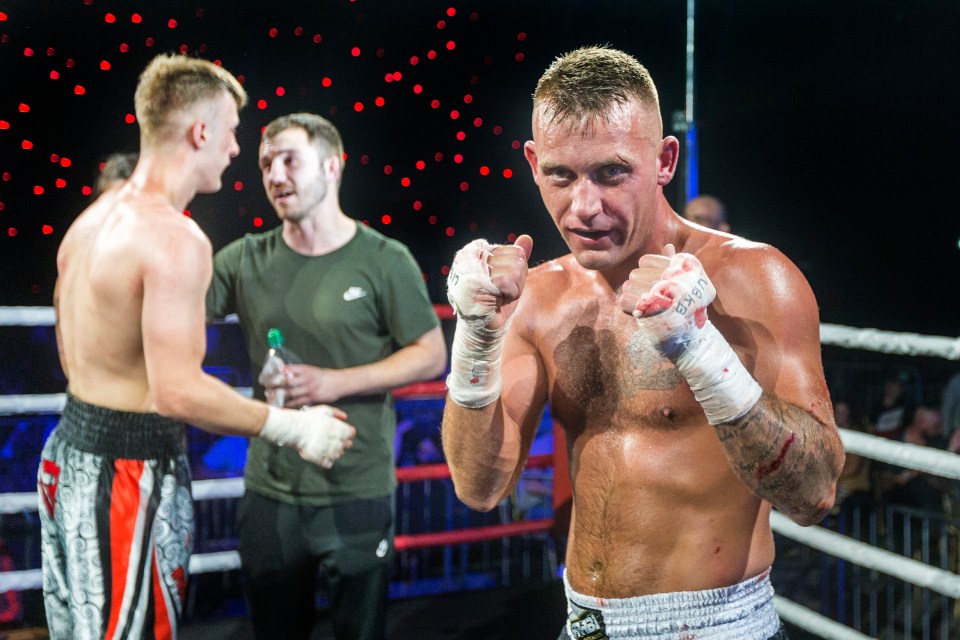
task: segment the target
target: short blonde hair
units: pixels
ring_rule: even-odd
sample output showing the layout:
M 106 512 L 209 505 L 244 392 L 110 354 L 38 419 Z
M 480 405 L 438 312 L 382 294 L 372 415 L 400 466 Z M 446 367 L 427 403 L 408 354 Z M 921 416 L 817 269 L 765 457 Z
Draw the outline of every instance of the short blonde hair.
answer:
M 599 118 L 604 117 L 612 106 L 635 100 L 660 117 L 658 92 L 648 70 L 632 56 L 622 51 L 602 46 L 580 48 L 558 57 L 544 73 L 539 80 L 534 93 L 534 108 L 541 107 L 541 113 L 549 123 L 567 123 L 572 127 L 582 127 Z
M 181 55 L 162 54 L 154 58 L 141 74 L 135 94 L 135 110 L 143 139 L 152 144 L 163 139 L 167 128 L 175 124 L 175 115 L 186 111 L 198 103 L 209 100 L 225 90 L 236 102 L 239 110 L 247 103 L 247 94 L 236 78 L 226 70 L 208 61 Z

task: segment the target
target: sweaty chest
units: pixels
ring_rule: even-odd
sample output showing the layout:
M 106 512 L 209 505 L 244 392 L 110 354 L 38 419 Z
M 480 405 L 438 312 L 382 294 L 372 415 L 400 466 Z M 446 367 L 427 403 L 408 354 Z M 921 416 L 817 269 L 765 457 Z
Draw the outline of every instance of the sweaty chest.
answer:
M 639 329 L 634 319 L 615 308 L 605 308 L 597 304 L 562 318 L 554 328 L 543 336 L 545 360 L 550 380 L 551 413 L 570 431 L 578 432 L 587 429 L 646 427 L 670 429 L 686 423 L 701 412 L 687 385 L 672 363 L 661 354 L 653 337 Z

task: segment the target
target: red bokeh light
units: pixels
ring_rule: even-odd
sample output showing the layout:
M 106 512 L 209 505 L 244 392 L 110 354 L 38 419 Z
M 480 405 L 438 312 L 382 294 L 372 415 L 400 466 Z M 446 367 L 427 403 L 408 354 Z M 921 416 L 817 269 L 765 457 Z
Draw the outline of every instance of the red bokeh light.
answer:
M 59 72 L 55 70 L 51 70 L 49 76 L 51 80 L 57 80 L 61 77 L 60 76 Z
M 125 43 L 120 43 L 119 48 L 120 52 L 124 53 L 129 52 L 129 45 Z
M 263 219 L 260 217 L 254 217 L 252 222 L 254 227 L 262 227 L 264 223 Z
M 393 169 L 391 165 L 385 165 L 383 170 L 386 175 L 388 175 L 392 174 Z
M 482 126 L 483 122 L 482 118 L 478 117 L 476 118 L 475 118 L 473 122 L 474 126 L 478 128 Z
M 49 235 L 53 233 L 53 228 L 51 225 L 45 224 L 46 225 L 42 225 L 41 230 L 44 235 Z
M 18 107 L 19 112 L 24 113 L 26 113 L 30 111 L 30 107 L 28 104 L 24 103 L 20 103 Z
M 392 220 L 392 217 L 388 214 L 384 214 L 381 218 L 381 220 L 382 224 L 387 225 L 391 224 Z
M 437 29 L 441 30 L 445 29 L 447 23 L 443 20 L 439 20 L 436 24 Z
M 355 47 L 351 48 L 351 55 L 354 57 L 359 57 L 361 54 L 361 49 L 358 47 Z
M 417 161 L 416 161 L 415 165 L 417 169 L 423 171 L 426 165 L 424 161 L 423 160 L 419 160 Z
M 10 227 L 7 232 L 9 237 L 15 237 L 18 233 L 16 228 L 12 227 Z
M 448 237 L 452 237 L 455 233 L 455 231 L 453 227 L 447 227 L 445 231 L 445 233 Z
M 0 130 L 5 130 L 9 129 L 10 125 L 9 122 L 8 122 L 4 120 L 0 120 Z
M 112 24 L 116 22 L 116 16 L 113 14 L 109 12 L 105 14 L 104 19 L 105 22 Z
M 147 37 L 145 40 L 145 45 L 148 47 L 153 47 L 155 43 L 154 39 L 151 37 Z
M 403 187 L 409 187 L 411 183 L 411 181 L 409 177 L 403 177 L 400 182 Z
M 141 15 L 137 13 L 133 13 L 131 16 L 131 22 L 135 23 L 136 24 L 140 24 L 142 21 L 142 17 Z
M 136 120 L 134 114 L 128 113 L 127 115 L 126 113 L 124 120 L 126 124 L 134 124 Z
M 458 164 L 462 163 L 464 158 L 463 159 L 463 155 L 458 153 L 459 154 L 455 154 L 453 158 L 455 163 Z
M 81 192 L 83 196 L 88 196 L 92 194 L 92 188 L 86 185 L 81 188 Z
M 511 169 L 508 168 L 503 170 L 503 174 L 502 174 L 504 178 L 509 179 L 513 176 L 513 173 Z
M 412 56 L 409 61 L 411 65 L 415 66 L 420 63 L 419 62 L 419 57 L 417 56 Z
M 479 172 L 482 176 L 486 176 L 489 175 L 490 171 L 489 167 L 484 165 L 480 167 Z
M 456 120 L 459 118 L 460 114 L 458 110 L 452 110 L 449 115 L 451 119 Z
M 66 168 L 71 166 L 72 162 L 69 158 L 65 157 L 60 158 L 60 163 L 61 167 Z
M 462 181 L 459 186 L 460 190 L 464 192 L 468 191 L 469 187 L 469 183 L 465 181 Z
M 276 95 L 281 97 L 285 95 L 285 88 L 281 86 L 278 86 L 275 90 Z
M 32 149 L 34 145 L 33 145 L 32 141 L 24 139 L 21 144 L 22 149 L 27 150 Z
M 432 99 L 430 104 L 432 109 L 438 109 L 440 105 L 440 101 L 436 99 Z
M 315 44 L 319 44 L 322 40 L 322 36 L 319 34 L 315 34 L 312 39 Z
M 438 220 L 437 216 L 436 215 L 432 215 L 428 217 L 428 220 L 429 224 L 433 225 L 437 224 Z
M 242 182 L 243 181 L 237 181 L 234 183 L 234 187 L 235 191 L 242 191 L 244 186 Z
M 355 103 L 353 107 L 356 112 L 362 112 L 364 108 L 364 106 L 362 102 L 359 101 Z
M 451 40 L 446 43 L 446 48 L 451 51 L 455 49 L 456 47 L 455 41 Z
M 25 57 L 31 57 L 34 55 L 34 51 L 31 47 L 26 47 L 23 53 Z
M 332 84 L 332 79 L 328 77 L 324 77 L 321 82 L 322 86 L 325 87 L 330 87 Z
M 304 32 L 304 30 L 301 26 L 297 26 L 296 28 L 295 26 L 294 32 L 295 36 L 302 36 Z
M 413 92 L 416 94 L 421 94 L 423 90 L 423 86 L 419 84 L 415 84 L 413 87 Z
M 101 70 L 106 71 L 110 70 L 111 69 L 111 65 L 109 61 L 105 60 L 101 60 L 100 64 L 99 66 Z
M 435 50 L 429 50 L 427 54 L 427 58 L 431 60 L 435 59 L 437 55 Z
M 175 29 L 178 25 L 177 21 L 172 18 L 168 20 L 167 24 L 168 28 L 173 29 Z
M 456 134 L 456 139 L 459 141 L 464 141 L 466 137 L 466 133 L 463 131 L 458 131 Z
M 417 200 L 413 202 L 412 206 L 414 210 L 419 211 L 422 209 L 422 202 L 418 200 Z
M 446 10 L 446 14 L 448 17 L 452 17 L 456 15 L 456 10 L 454 7 L 450 7 Z
M 67 184 L 65 180 L 61 178 L 57 178 L 59 179 L 56 179 L 55 184 L 56 188 L 65 188 Z
M 43 187 L 39 185 L 35 185 L 33 189 L 33 193 L 36 195 L 43 195 L 45 191 Z
M 268 32 L 269 37 L 273 38 L 277 37 L 279 32 L 277 28 L 270 28 Z
M 515 60 L 518 62 L 522 62 L 525 58 L 525 56 L 523 52 L 517 52 L 515 56 Z
M 265 99 L 261 99 L 257 101 L 257 105 L 258 109 L 263 110 L 267 109 L 267 102 Z
M 385 103 L 385 99 L 383 98 L 378 96 L 375 100 L 375 104 L 379 107 L 383 107 Z

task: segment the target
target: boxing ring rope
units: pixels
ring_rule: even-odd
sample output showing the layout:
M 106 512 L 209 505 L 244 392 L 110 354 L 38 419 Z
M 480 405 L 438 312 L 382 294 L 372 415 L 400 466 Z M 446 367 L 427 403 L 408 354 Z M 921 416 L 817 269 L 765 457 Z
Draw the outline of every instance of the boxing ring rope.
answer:
M 833 556 L 954 598 L 960 598 L 960 576 L 867 544 L 817 526 L 802 528 L 774 510 L 769 521 L 775 532 Z M 821 344 L 892 354 L 930 356 L 960 361 L 960 339 L 821 324 Z M 856 431 L 840 429 L 841 439 L 847 451 L 872 459 L 952 479 L 960 479 L 960 456 L 932 448 L 897 442 Z M 395 547 L 399 550 L 472 542 L 549 531 L 553 524 L 552 518 L 457 530 L 395 536 Z M 824 638 L 840 640 L 862 640 L 868 636 L 780 596 L 775 596 L 776 608 L 783 619 Z M 0 415 L 37 414 L 60 414 L 65 402 L 65 394 L 0 395 Z M 54 310 L 49 307 L 0 307 L 0 326 L 52 326 L 55 322 Z M 243 478 L 194 481 L 193 486 L 194 500 L 240 497 L 243 491 Z M 192 555 L 189 570 L 195 574 L 239 569 L 239 556 L 235 550 Z M 36 589 L 41 587 L 41 570 L 0 572 L 0 591 Z M 398 483 L 449 478 L 449 469 L 444 464 L 397 468 Z M 38 505 L 36 492 L 0 494 L 0 514 L 35 511 Z M 435 397 L 443 393 L 442 382 L 412 385 L 402 391 L 405 396 Z M 528 467 L 552 467 L 552 456 L 535 456 L 528 461 Z M 453 317 L 448 305 L 435 305 L 441 320 Z M 239 388 L 240 392 L 250 395 L 250 388 Z

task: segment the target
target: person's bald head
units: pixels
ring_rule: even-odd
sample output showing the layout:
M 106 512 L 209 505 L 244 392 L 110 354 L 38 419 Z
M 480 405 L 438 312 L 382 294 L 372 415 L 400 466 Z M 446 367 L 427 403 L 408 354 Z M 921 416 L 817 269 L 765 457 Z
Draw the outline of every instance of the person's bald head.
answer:
M 726 218 L 726 212 L 724 204 L 718 198 L 708 195 L 702 195 L 690 200 L 686 205 L 683 211 L 683 217 L 692 222 L 708 228 L 724 232 L 729 232 L 730 228 Z

